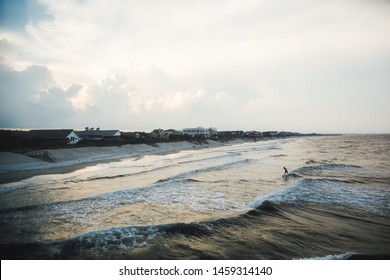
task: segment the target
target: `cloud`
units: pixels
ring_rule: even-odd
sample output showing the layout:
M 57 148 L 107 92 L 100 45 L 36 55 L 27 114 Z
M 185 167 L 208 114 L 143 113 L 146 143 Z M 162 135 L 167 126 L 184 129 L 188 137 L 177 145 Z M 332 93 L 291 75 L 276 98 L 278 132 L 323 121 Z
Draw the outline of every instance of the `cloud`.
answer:
M 78 94 L 68 99 L 72 102 L 74 108 L 82 111 L 92 107 L 104 108 L 108 111 L 115 110 L 119 111 L 122 108 L 126 109 L 128 102 L 128 98 L 134 93 L 135 89 L 127 85 L 125 78 L 118 76 L 113 76 L 113 77 L 104 79 L 104 80 L 96 82 L 92 82 L 81 85 L 81 90 L 77 93 Z
M 204 94 L 204 90 L 199 90 L 195 92 L 179 92 L 169 93 L 162 97 L 157 99 L 153 98 L 145 102 L 145 109 L 148 111 L 177 112 L 185 111 L 191 106 L 195 106 L 203 101 Z
M 56 84 L 49 70 L 44 66 L 33 65 L 21 71 L 16 71 L 4 66 L 0 67 L 0 82 L 2 85 L 0 98 L 1 102 L 0 127 L 35 127 L 63 125 L 63 121 L 72 116 L 73 108 L 67 98 L 75 93 L 75 88 L 71 87 L 66 91 L 56 88 Z
M 363 131 L 383 131 L 390 127 L 388 111 L 383 105 L 389 102 L 389 89 L 390 41 L 388 34 L 390 5 L 385 1 L 342 0 L 338 1 L 301 0 L 293 2 L 284 0 L 268 1 L 180 1 L 119 1 L 109 2 L 101 0 L 67 1 L 41 0 L 28 3 L 41 11 L 30 14 L 23 30 L 11 31 L 0 28 L 0 49 L 2 53 L 2 101 L 18 108 L 20 119 L 9 110 L 2 113 L 2 124 L 21 126 L 25 120 L 32 126 L 31 110 L 42 121 L 35 124 L 81 127 L 90 126 L 129 128 L 180 127 L 192 125 L 218 126 L 222 129 L 257 129 L 306 130 L 348 131 L 352 127 L 357 130 L 360 123 Z M 369 117 L 363 116 L 368 107 L 372 112 Z M 340 117 L 345 121 L 341 126 Z

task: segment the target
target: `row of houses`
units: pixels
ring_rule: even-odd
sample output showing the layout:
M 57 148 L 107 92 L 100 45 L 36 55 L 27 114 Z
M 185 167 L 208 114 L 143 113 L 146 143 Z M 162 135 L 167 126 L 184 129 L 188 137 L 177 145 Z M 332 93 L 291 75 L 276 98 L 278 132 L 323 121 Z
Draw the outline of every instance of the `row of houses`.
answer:
M 218 132 L 216 128 L 211 128 L 198 127 L 194 128 L 186 128 L 182 130 L 168 129 L 156 129 L 149 133 L 141 132 L 122 132 L 119 130 L 111 130 L 89 129 L 79 131 L 71 129 L 59 129 L 31 130 L 26 132 L 23 136 L 26 139 L 31 139 L 38 141 L 67 144 L 73 145 L 78 143 L 83 140 L 88 141 L 108 140 L 111 141 L 122 141 L 129 139 L 175 140 L 197 138 L 216 138 L 227 138 L 246 137 L 250 138 L 273 137 L 280 137 L 295 136 L 296 133 L 272 131 L 261 132 L 255 131 L 222 131 Z
M 195 138 L 209 138 L 217 135 L 218 131 L 217 132 L 217 128 L 211 128 L 198 127 L 194 128 L 185 128 L 182 130 L 169 129 L 165 130 L 160 129 L 156 131 L 155 129 L 154 132 L 157 132 L 158 137 L 162 139 L 170 139 L 173 137 L 185 136 L 189 136 Z
M 158 130 L 154 130 L 151 134 L 154 138 L 169 139 L 176 136 L 189 136 L 195 138 L 269 138 L 298 136 L 301 134 L 299 133 L 280 131 L 266 131 L 262 132 L 258 131 L 222 131 L 218 131 L 217 128 L 208 128 L 198 127 L 196 128 L 186 128 L 181 131 L 176 130 L 172 129 L 164 130 L 160 129 Z
M 55 129 L 31 130 L 24 133 L 23 138 L 41 140 L 47 142 L 64 143 L 72 145 L 76 144 L 82 140 L 88 141 L 107 140 L 119 140 L 122 138 L 147 138 L 168 140 L 172 138 L 186 135 L 193 138 L 201 137 L 206 138 L 217 134 L 217 128 L 208 128 L 198 127 L 196 128 L 186 128 L 181 131 L 172 129 L 154 129 L 151 133 L 139 132 L 122 132 L 119 130 L 110 130 L 90 129 L 86 128 L 86 130 L 79 131 L 71 129 Z
M 81 140 L 94 140 L 113 139 L 117 139 L 121 136 L 121 132 L 118 130 L 94 130 L 80 131 L 76 131 L 72 129 L 45 129 L 43 130 L 31 130 L 26 132 L 23 136 L 26 139 L 32 139 L 41 140 L 47 142 L 60 143 L 64 143 L 72 145 L 77 144 Z

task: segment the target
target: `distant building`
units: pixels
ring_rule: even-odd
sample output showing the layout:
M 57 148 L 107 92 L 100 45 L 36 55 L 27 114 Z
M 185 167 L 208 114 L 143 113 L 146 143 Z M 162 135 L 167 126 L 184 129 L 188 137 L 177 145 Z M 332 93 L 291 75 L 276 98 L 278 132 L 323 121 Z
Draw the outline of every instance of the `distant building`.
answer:
M 49 129 L 45 130 L 31 130 L 27 132 L 26 133 L 25 137 L 28 139 L 36 139 L 46 143 L 61 144 L 76 144 L 79 142 L 80 138 L 73 130 L 74 129 Z
M 300 134 L 301 133 L 292 132 L 280 131 L 282 132 L 278 132 L 276 136 L 279 137 L 286 137 L 299 136 Z
M 264 133 L 263 131 L 263 136 L 266 137 L 275 137 L 278 133 L 278 131 L 265 131 Z
M 163 130 L 164 129 L 158 128 L 160 129 L 155 129 L 151 132 L 147 134 L 148 136 L 149 137 L 153 139 L 159 139 L 161 138 L 161 134 Z
M 216 127 L 212 127 L 214 128 L 210 128 L 208 129 L 209 133 L 208 137 L 217 137 L 218 135 L 218 131 Z
M 133 138 L 140 139 L 141 137 L 141 133 L 139 132 L 122 132 L 121 135 L 121 137 L 129 139 L 127 138 Z
M 122 133 L 118 130 L 102 130 L 98 129 L 96 130 L 92 130 L 76 131 L 76 134 L 83 140 L 108 140 L 119 139 Z
M 195 137 L 199 137 L 208 138 L 210 134 L 210 130 L 202 127 L 198 127 L 196 128 L 187 128 L 183 129 L 183 134 L 191 136 L 195 138 Z
M 255 131 L 245 131 L 247 132 L 243 133 L 245 137 L 253 138 L 257 138 L 265 136 L 264 135 L 264 133 L 263 132 Z
M 184 134 L 180 131 L 179 131 L 172 129 L 168 129 L 166 130 L 162 130 L 160 133 L 160 138 L 163 139 L 168 140 L 173 137 L 183 136 L 182 135 Z

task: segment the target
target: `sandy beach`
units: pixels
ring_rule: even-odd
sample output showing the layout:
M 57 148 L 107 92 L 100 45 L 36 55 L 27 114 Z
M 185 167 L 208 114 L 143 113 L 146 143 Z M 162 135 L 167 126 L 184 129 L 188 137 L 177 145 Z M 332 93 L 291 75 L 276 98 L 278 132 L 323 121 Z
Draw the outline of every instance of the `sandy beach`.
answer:
M 10 152 L 0 152 L 0 184 L 4 184 L 18 181 L 40 175 L 47 174 L 56 174 L 67 173 L 89 166 L 107 162 L 118 161 L 125 158 L 134 157 L 141 157 L 145 155 L 151 155 L 173 153 L 183 150 L 209 148 L 224 145 L 230 145 L 243 142 L 242 140 L 237 140 L 226 142 L 220 142 L 211 140 L 206 143 L 201 144 L 185 141 L 165 143 L 158 143 L 156 146 L 144 144 L 127 145 L 111 147 L 87 147 L 63 149 L 52 149 L 46 150 L 55 157 L 55 162 L 49 162 L 44 160 Z

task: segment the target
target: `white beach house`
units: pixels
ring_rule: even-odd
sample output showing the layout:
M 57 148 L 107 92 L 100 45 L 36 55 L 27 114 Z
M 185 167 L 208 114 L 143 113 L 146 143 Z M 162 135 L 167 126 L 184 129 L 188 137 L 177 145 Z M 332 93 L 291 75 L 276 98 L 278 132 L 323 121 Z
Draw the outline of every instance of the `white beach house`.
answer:
M 210 136 L 210 132 L 215 131 L 217 130 L 214 127 L 212 130 L 207 128 L 202 127 L 198 127 L 196 128 L 187 128 L 183 129 L 183 133 L 184 135 L 188 135 L 194 137 L 202 137 L 207 138 Z
M 46 130 L 31 130 L 26 133 L 26 138 L 33 139 L 39 139 L 43 141 L 41 142 L 62 143 L 73 144 L 77 144 L 80 140 L 79 136 L 75 133 L 73 129 L 48 129 Z

